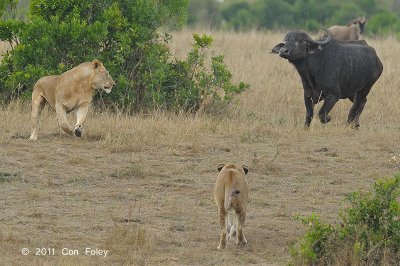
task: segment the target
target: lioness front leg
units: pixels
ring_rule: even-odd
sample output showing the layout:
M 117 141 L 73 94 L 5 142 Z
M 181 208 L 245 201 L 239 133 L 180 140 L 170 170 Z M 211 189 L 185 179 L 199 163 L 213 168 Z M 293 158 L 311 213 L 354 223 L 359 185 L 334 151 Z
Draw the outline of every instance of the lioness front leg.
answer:
M 76 124 L 74 128 L 74 133 L 77 137 L 81 137 L 83 133 L 83 123 L 85 122 L 89 107 L 89 104 L 83 104 L 85 105 L 81 105 L 76 112 L 76 116 L 77 120 Z
M 56 112 L 59 126 L 63 129 L 64 132 L 70 135 L 73 135 L 73 129 L 69 124 L 67 118 L 67 114 L 65 109 L 63 105 L 61 104 L 56 104 L 55 109 L 56 107 Z

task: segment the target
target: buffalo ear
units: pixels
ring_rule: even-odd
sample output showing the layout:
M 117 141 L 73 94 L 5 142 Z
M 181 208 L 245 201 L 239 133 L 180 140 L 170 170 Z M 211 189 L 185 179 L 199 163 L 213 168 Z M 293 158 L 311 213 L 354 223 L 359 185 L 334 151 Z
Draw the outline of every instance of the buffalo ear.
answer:
M 312 54 L 316 52 L 316 50 L 321 49 L 321 45 L 320 47 L 319 44 L 311 42 L 308 42 L 307 46 L 307 50 L 308 54 Z
M 279 44 L 272 48 L 271 53 L 275 53 L 278 54 L 280 49 L 284 46 L 284 43 L 279 43 Z
M 248 166 L 246 165 L 242 165 L 242 167 L 244 171 L 245 175 L 247 175 L 247 174 L 249 170 L 248 171 Z
M 218 167 L 218 171 L 220 172 L 225 165 L 224 164 L 220 164 Z
M 95 69 L 96 69 L 103 64 L 97 59 L 95 59 L 92 61 L 94 68 Z

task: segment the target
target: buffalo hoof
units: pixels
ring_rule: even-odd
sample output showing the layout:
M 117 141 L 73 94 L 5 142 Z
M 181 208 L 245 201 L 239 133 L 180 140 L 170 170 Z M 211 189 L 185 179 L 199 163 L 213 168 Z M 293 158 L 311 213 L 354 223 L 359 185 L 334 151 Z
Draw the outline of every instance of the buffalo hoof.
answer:
M 330 122 L 331 121 L 331 117 L 328 115 L 324 116 L 321 116 L 320 119 L 321 123 L 325 124 Z
M 357 122 L 349 121 L 351 122 L 347 122 L 346 127 L 349 126 L 354 130 L 359 130 L 360 126 L 361 125 Z
M 79 126 L 76 126 L 74 130 L 74 132 L 75 136 L 80 137 L 82 136 L 83 132 L 83 128 L 80 124 Z

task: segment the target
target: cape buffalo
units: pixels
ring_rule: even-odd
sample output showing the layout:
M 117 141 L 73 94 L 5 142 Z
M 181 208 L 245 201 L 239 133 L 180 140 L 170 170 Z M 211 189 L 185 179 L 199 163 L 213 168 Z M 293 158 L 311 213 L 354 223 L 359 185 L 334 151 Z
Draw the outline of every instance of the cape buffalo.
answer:
M 329 28 L 332 34 L 333 38 L 340 41 L 359 40 L 361 39 L 361 34 L 363 34 L 366 20 L 364 17 L 358 17 L 349 23 L 345 26 L 343 26 L 335 25 Z
M 278 44 L 272 49 L 272 53 L 276 53 L 293 64 L 301 77 L 304 93 L 304 98 L 306 109 L 305 127 L 309 127 L 313 116 L 313 109 L 314 105 L 321 100 L 325 100 L 318 113 L 321 123 L 328 123 L 330 119 L 329 113 L 339 99 L 343 99 L 348 98 L 353 104 L 349 113 L 347 122 L 357 129 L 359 126 L 359 117 L 366 103 L 368 94 L 371 88 L 380 76 L 383 70 L 383 66 L 374 49 L 367 45 L 366 41 L 360 41 L 342 42 L 334 40 L 331 33 L 323 28 L 328 35 L 325 40 L 319 41 L 315 41 L 306 33 L 302 31 L 294 30 L 287 33 L 283 42 Z

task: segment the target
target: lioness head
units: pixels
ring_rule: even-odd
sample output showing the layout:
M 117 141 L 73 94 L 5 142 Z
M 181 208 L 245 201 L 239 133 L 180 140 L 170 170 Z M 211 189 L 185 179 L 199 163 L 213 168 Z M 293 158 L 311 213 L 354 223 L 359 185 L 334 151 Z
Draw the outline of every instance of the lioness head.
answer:
M 242 172 L 244 175 L 248 175 L 247 174 L 249 170 L 248 171 L 248 166 L 246 165 L 242 165 L 242 167 L 239 167 L 234 164 L 230 163 L 232 164 L 226 164 L 228 165 L 222 164 L 221 163 L 218 167 L 218 171 L 221 172 L 223 168 L 230 169 L 235 169 L 239 171 L 244 171 Z
M 95 73 L 92 79 L 92 86 L 96 89 L 101 89 L 105 91 L 106 93 L 110 93 L 115 83 L 109 73 L 103 65 L 99 60 L 96 59 L 92 61 L 92 62 Z

